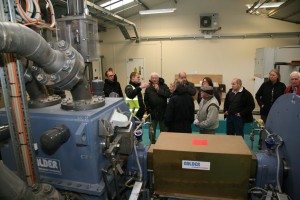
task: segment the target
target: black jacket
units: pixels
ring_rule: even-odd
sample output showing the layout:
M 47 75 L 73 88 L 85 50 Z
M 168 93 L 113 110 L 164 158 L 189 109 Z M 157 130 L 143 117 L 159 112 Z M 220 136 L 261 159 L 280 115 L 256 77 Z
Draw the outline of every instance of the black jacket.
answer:
M 251 122 L 253 121 L 253 117 L 252 113 L 253 109 L 254 111 L 255 105 L 254 99 L 251 93 L 243 87 L 243 88 L 240 101 L 239 102 L 239 108 L 242 108 L 236 113 L 240 113 L 244 123 Z M 228 110 L 230 106 L 230 96 L 235 94 L 231 91 L 233 90 L 231 88 L 226 95 L 225 101 L 224 104 L 224 112 L 228 111 Z
M 105 79 L 104 88 L 103 88 L 105 96 L 105 97 L 109 97 L 109 94 L 112 92 L 114 92 L 118 94 L 120 96 L 118 97 L 123 97 L 123 93 L 121 87 L 120 88 L 120 83 L 116 81 L 111 81 L 107 79 Z
M 260 112 L 261 115 L 267 116 L 270 110 L 272 105 L 278 97 L 285 93 L 284 92 L 286 88 L 285 84 L 281 82 L 277 82 L 274 84 L 270 81 L 266 81 L 268 82 L 264 82 L 260 87 L 255 96 L 257 102 L 261 109 Z M 273 90 L 273 95 L 272 93 Z M 264 105 L 263 107 L 261 106 Z
M 185 88 L 181 86 L 176 89 L 173 93 L 173 94 L 168 103 L 165 115 L 165 123 L 168 128 L 169 133 L 170 132 L 175 132 L 190 133 L 193 131 L 192 130 L 191 126 L 194 120 L 194 115 L 195 109 L 193 97 L 187 92 L 186 88 Z
M 184 86 L 184 87 L 180 89 L 183 93 L 185 91 L 192 96 L 195 96 L 196 92 L 196 89 L 194 83 L 187 81 Z
M 141 92 L 142 90 L 139 86 L 142 84 L 140 83 L 135 83 L 131 81 L 128 83 L 130 84 L 125 87 L 125 93 L 128 98 L 133 99 L 137 96 L 138 96 L 138 100 L 140 108 L 139 109 L 136 114 L 136 118 L 137 116 L 141 120 L 145 112 L 145 107 L 143 97 Z M 134 90 L 132 87 L 133 85 L 135 88 Z
M 152 119 L 163 120 L 164 118 L 165 111 L 167 106 L 167 99 L 170 95 L 171 93 L 168 87 L 164 82 L 164 80 L 163 78 L 159 78 L 159 84 L 158 82 L 159 88 L 158 92 L 152 85 L 145 90 L 145 94 L 144 99 L 145 104 L 147 113 L 150 114 Z

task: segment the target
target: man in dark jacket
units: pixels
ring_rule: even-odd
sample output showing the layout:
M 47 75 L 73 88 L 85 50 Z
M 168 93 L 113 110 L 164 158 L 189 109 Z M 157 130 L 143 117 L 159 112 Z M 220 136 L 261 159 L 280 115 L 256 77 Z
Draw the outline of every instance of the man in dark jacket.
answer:
M 114 72 L 111 70 L 107 70 L 105 73 L 106 78 L 105 81 L 103 90 L 104 90 L 105 97 L 109 97 L 112 92 L 113 92 L 119 96 L 117 97 L 123 97 L 123 93 L 121 87 L 120 88 L 120 83 L 115 80 L 114 79 Z
M 191 96 L 195 96 L 196 92 L 196 89 L 194 83 L 190 82 L 187 80 L 187 76 L 185 72 L 180 72 L 178 75 L 178 79 L 183 81 L 184 87 L 183 89 L 182 87 L 182 89 L 187 91 Z
M 253 121 L 253 117 L 252 112 L 254 110 L 255 106 L 254 99 L 251 93 L 242 86 L 242 82 L 240 79 L 234 78 L 231 83 L 232 87 L 228 92 L 225 99 L 224 106 L 224 117 L 228 119 L 226 121 L 227 130 L 227 134 L 230 135 L 240 135 L 244 138 L 243 126 L 244 128 L 244 123 L 251 122 Z
M 145 112 L 145 107 L 143 98 L 142 93 L 141 94 L 142 89 L 148 88 L 150 85 L 150 83 L 149 82 L 140 84 L 140 74 L 136 72 L 132 72 L 130 75 L 130 79 L 129 86 L 128 84 L 125 88 L 126 99 L 124 100 L 128 103 L 129 103 L 130 110 L 134 113 L 135 113 L 135 116 L 141 120 Z
M 145 90 L 144 103 L 145 101 L 146 109 L 147 113 L 151 115 L 151 120 L 152 126 L 154 130 L 154 134 L 149 136 L 151 143 L 155 144 L 156 132 L 156 128 L 158 123 L 159 123 L 160 129 L 161 132 L 165 132 L 168 130 L 167 129 L 164 123 L 164 118 L 165 112 L 167 105 L 167 99 L 170 95 L 171 94 L 169 89 L 167 85 L 164 83 L 164 79 L 159 77 L 158 73 L 154 72 L 155 73 L 151 73 L 150 81 L 151 85 Z
M 190 95 L 186 89 L 186 86 L 184 85 L 184 81 L 183 81 L 179 79 L 174 82 L 175 90 L 172 96 L 169 101 L 166 111 L 165 116 L 165 123 L 168 128 L 168 132 L 192 133 L 192 130 L 191 126 L 194 120 L 194 113 L 195 109 L 193 97 Z

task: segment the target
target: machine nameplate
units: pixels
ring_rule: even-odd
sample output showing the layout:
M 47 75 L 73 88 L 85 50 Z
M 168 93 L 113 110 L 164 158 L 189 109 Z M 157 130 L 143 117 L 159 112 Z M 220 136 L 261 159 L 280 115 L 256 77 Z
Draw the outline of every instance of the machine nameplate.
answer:
M 203 170 L 210 170 L 210 162 L 197 161 L 183 160 L 182 161 L 182 168 L 185 169 Z
M 61 174 L 61 170 L 60 161 L 56 159 L 51 159 L 39 157 L 38 159 L 37 157 L 37 163 L 39 171 L 42 172 L 56 174 Z

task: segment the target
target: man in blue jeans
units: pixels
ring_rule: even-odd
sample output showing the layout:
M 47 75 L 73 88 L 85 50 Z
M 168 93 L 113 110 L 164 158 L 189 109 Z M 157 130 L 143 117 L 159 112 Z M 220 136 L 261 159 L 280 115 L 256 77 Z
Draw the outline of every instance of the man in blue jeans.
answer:
M 252 122 L 253 121 L 253 117 L 252 112 L 254 110 L 255 106 L 254 99 L 252 95 L 246 88 L 242 86 L 242 82 L 239 78 L 234 78 L 231 83 L 232 87 L 228 92 L 225 99 L 224 106 L 224 118 L 227 118 L 226 122 L 227 134 L 228 135 L 239 135 L 243 137 L 244 137 L 243 126 L 244 128 L 244 123 Z

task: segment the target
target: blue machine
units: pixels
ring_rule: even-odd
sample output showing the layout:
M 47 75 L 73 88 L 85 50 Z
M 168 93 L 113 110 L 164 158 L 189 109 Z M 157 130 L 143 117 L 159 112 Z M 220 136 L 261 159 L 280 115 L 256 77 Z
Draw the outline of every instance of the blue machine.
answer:
M 264 139 L 269 147 L 261 151 L 256 154 L 257 160 L 257 164 L 256 187 L 253 189 L 258 189 L 264 193 L 264 197 L 271 199 L 271 198 L 278 199 L 293 199 L 295 200 L 300 199 L 300 191 L 298 188 L 300 184 L 300 162 L 298 153 L 300 150 L 299 142 L 300 134 L 299 136 L 300 124 L 300 97 L 294 94 L 285 94 L 278 98 L 270 110 L 265 127 Z M 272 148 L 270 144 L 274 144 Z
M 115 128 L 110 125 L 114 122 L 111 121 L 112 115 L 116 110 L 122 111 L 128 114 L 129 109 L 122 98 L 105 98 L 105 105 L 103 107 L 87 111 L 64 111 L 57 105 L 39 109 L 30 109 L 30 119 L 32 127 L 32 133 L 37 147 L 36 154 L 38 167 L 41 181 L 52 185 L 59 190 L 78 193 L 86 199 L 107 199 L 114 194 L 121 193 L 118 187 L 122 188 L 122 182 L 139 174 L 139 169 L 137 166 L 137 157 L 134 150 L 134 126 L 132 122 L 127 126 L 123 128 Z M 63 125 L 69 133 L 62 137 L 62 130 L 48 138 L 48 142 L 57 142 L 58 147 L 49 152 L 49 146 L 43 147 L 43 137 L 47 136 L 49 130 Z M 142 168 L 143 180 L 146 180 L 147 176 L 146 154 L 149 146 L 139 144 L 137 148 L 138 155 Z M 1 150 L 3 161 L 9 168 L 15 169 L 14 162 L 11 161 L 13 157 L 12 153 L 11 144 L 6 144 Z M 0 116 L 1 124 L 7 123 L 5 111 L 1 109 Z M 63 138 L 60 143 L 56 141 L 55 137 Z M 123 165 L 129 155 L 128 165 Z

